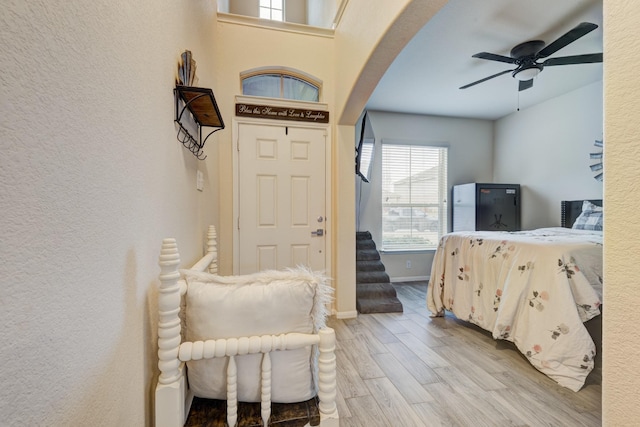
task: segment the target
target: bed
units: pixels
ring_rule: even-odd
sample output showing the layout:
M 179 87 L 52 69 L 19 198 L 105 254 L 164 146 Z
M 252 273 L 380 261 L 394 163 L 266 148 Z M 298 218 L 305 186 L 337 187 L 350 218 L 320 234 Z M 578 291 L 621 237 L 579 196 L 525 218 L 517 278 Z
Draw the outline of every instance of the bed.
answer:
M 180 258 L 175 238 L 163 239 L 159 263 L 161 268 L 158 301 L 158 366 L 160 373 L 155 392 L 155 426 L 182 427 L 187 419 L 194 397 L 226 401 L 226 408 L 222 412 L 228 426 L 247 425 L 248 419 L 239 419 L 239 404 L 255 402 L 258 406 L 260 424 L 267 427 L 272 415 L 272 403 L 283 403 L 277 408 L 309 400 L 317 401 L 318 417 L 306 423 L 326 427 L 337 427 L 339 422 L 335 399 L 336 389 L 335 332 L 324 325 L 332 289 L 325 276 L 301 267 L 282 271 L 267 271 L 241 276 L 221 276 L 217 274 L 215 228 L 211 225 L 208 232 L 206 254 L 188 270 L 179 270 Z
M 597 347 L 583 323 L 600 315 L 602 300 L 602 200 L 597 200 L 562 201 L 562 226 L 517 232 L 479 231 L 449 233 L 442 237 L 434 257 L 427 294 L 427 305 L 433 316 L 442 316 L 446 310 L 452 312 L 457 318 L 475 324 L 492 333 L 493 338 L 511 341 L 533 366 L 559 384 L 574 391 L 580 390 L 593 367 Z

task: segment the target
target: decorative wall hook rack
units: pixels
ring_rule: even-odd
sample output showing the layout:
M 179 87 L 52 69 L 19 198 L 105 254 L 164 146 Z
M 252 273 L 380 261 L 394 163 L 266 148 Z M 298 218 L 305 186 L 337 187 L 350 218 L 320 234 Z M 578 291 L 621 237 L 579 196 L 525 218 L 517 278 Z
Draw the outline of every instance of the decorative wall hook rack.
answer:
M 179 125 L 177 139 L 200 160 L 204 160 L 206 157 L 203 152 L 203 148 L 207 140 L 211 135 L 219 130 L 224 129 L 225 126 L 212 90 L 208 88 L 204 88 L 178 85 L 174 90 L 174 94 L 176 105 L 176 113 L 175 122 Z M 183 123 L 183 114 L 188 110 L 196 123 L 196 136 L 192 135 Z M 211 127 L 215 129 L 207 134 L 203 139 L 202 127 Z

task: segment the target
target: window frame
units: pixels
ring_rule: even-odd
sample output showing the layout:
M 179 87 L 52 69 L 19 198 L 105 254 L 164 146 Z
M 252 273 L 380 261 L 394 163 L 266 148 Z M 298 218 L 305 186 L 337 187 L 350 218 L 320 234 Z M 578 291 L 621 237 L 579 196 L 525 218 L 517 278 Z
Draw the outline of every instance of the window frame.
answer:
M 381 251 L 388 253 L 404 253 L 436 251 L 441 236 L 448 232 L 448 208 L 449 186 L 448 181 L 449 143 L 406 140 L 398 140 L 382 139 L 381 144 L 381 160 L 382 182 L 380 192 L 381 202 Z M 438 203 L 416 202 L 412 201 L 409 194 L 409 201 L 397 202 L 391 202 L 385 201 L 385 187 L 387 179 L 384 172 L 389 148 L 394 146 L 409 149 L 413 147 L 440 150 L 437 154 L 438 158 L 437 183 L 436 181 Z M 389 243 L 390 232 L 395 232 L 390 225 L 394 222 L 384 219 L 388 216 L 390 208 L 398 211 L 399 219 L 406 222 L 402 210 L 411 209 L 409 220 L 408 232 L 403 228 L 405 234 L 404 238 L 408 238 L 407 244 L 397 243 L 393 244 Z M 427 214 L 427 210 L 435 209 L 437 213 L 437 234 L 429 236 L 429 245 L 411 244 L 411 240 L 425 237 L 418 234 L 423 232 L 426 224 L 431 224 L 434 217 Z M 414 220 L 422 215 L 413 215 L 414 209 L 418 209 L 424 216 L 425 220 Z M 410 181 L 410 188 L 416 186 Z M 414 231 L 414 224 L 419 228 Z M 407 159 L 407 168 L 410 161 Z M 412 178 L 410 174 L 407 179 Z
M 289 99 L 306 102 L 320 102 L 322 98 L 322 92 L 323 82 L 320 80 L 308 74 L 301 71 L 285 67 L 262 67 L 240 72 L 240 93 L 246 96 L 258 96 L 251 94 L 246 94 L 244 91 L 244 81 L 247 79 L 258 76 L 265 76 L 269 75 L 274 76 L 279 76 L 280 80 L 280 87 L 278 99 Z M 317 100 L 308 100 L 293 98 L 284 98 L 284 82 L 285 78 L 290 78 L 298 80 L 311 86 L 317 90 Z
M 280 8 L 273 7 L 273 0 L 260 0 L 258 3 L 258 16 L 262 19 L 266 19 L 277 22 L 285 22 L 285 0 L 281 0 L 282 7 Z M 261 14 L 262 10 L 269 10 L 269 18 L 262 17 Z M 279 11 L 281 15 L 281 19 L 273 19 L 274 11 Z M 262 6 L 263 1 L 268 1 L 269 6 Z

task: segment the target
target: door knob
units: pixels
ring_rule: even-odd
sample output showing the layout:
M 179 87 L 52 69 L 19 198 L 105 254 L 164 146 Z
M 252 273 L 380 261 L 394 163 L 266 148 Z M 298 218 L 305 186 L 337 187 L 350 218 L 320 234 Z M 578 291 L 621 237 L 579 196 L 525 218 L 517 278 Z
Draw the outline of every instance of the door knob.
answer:
M 322 229 L 317 229 L 316 231 L 312 231 L 311 234 L 317 236 L 323 236 L 324 234 L 324 230 Z

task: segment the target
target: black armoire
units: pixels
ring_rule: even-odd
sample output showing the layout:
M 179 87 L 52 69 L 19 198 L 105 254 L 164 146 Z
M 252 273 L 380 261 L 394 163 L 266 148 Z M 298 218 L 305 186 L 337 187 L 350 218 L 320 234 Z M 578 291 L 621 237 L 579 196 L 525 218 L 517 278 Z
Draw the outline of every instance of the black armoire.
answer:
M 454 186 L 452 191 L 453 205 L 453 231 L 520 231 L 520 184 L 512 184 L 468 183 Z

